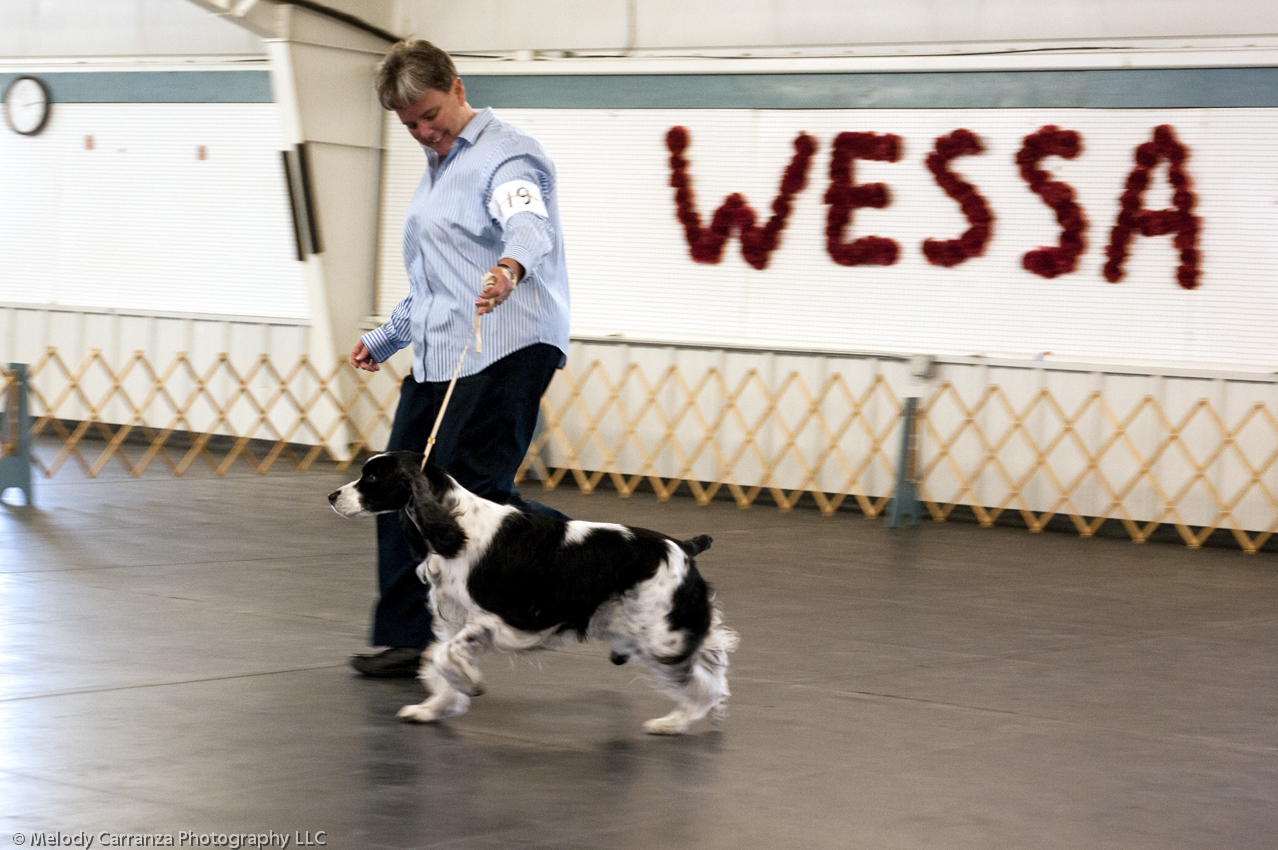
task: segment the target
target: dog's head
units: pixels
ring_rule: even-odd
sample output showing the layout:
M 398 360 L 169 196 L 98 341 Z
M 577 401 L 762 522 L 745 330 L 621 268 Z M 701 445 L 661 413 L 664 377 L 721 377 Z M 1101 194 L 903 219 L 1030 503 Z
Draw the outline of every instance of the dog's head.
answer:
M 422 453 L 398 451 L 384 453 L 371 457 L 364 463 L 360 478 L 329 494 L 329 500 L 335 511 L 345 517 L 365 516 L 397 511 L 407 507 L 416 496 L 418 501 L 442 501 L 451 487 L 451 481 L 446 474 L 430 463 L 422 470 Z
M 399 451 L 376 455 L 365 462 L 360 478 L 329 494 L 329 500 L 335 511 L 347 518 L 402 511 L 403 526 L 411 547 L 418 556 L 433 552 L 447 558 L 455 557 L 465 547 L 468 537 L 455 516 L 458 484 L 446 473 L 429 462 L 422 470 L 423 453 Z

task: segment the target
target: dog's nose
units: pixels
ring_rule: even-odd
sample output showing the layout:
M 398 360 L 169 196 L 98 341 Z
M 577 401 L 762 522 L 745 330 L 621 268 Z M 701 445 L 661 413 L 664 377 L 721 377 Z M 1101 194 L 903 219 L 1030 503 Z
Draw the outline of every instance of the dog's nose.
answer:
M 330 504 L 334 504 L 339 496 L 339 491 L 335 491 L 330 493 L 328 497 Z

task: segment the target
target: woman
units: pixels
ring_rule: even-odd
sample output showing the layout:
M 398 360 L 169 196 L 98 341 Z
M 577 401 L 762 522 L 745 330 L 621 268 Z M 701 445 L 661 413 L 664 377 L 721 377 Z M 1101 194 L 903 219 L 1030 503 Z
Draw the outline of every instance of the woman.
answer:
M 554 373 L 565 362 L 569 331 L 569 292 L 553 162 L 536 138 L 467 103 L 464 85 L 448 55 L 427 41 L 415 40 L 396 43 L 378 67 L 377 90 L 383 107 L 393 112 L 426 153 L 428 167 L 409 206 L 404 225 L 404 260 L 410 283 L 409 293 L 384 325 L 364 335 L 350 353 L 351 365 L 370 372 L 402 347 L 413 346 L 413 373 L 404 380 L 387 450 L 423 450 L 456 363 L 468 345 L 476 309 L 489 317 L 482 321 L 483 353 L 468 353 L 430 458 L 469 490 L 494 501 L 562 517 L 554 510 L 519 498 L 513 479 L 533 436 L 541 397 Z M 421 651 L 432 639 L 425 586 L 415 574 L 417 562 L 394 514 L 378 516 L 378 569 L 380 597 L 374 612 L 372 643 L 387 650 L 352 657 L 352 666 L 363 674 L 378 677 L 416 675 Z

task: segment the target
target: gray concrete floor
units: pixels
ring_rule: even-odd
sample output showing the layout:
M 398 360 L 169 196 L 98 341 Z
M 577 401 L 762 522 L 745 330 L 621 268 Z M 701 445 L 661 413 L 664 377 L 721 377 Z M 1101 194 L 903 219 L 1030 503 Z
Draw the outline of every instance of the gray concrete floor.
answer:
M 711 533 L 716 545 L 698 560 L 743 642 L 733 659 L 731 717 L 681 740 L 645 737 L 639 724 L 667 710 L 667 701 L 595 645 L 542 654 L 538 664 L 487 659 L 488 690 L 467 715 L 438 726 L 407 726 L 393 717 L 401 705 L 422 698 L 415 681 L 362 681 L 344 661 L 362 647 L 373 593 L 373 522 L 343 520 L 329 510 L 324 495 L 351 475 L 328 469 L 298 474 L 83 479 L 73 471 L 39 483 L 36 508 L 0 507 L 0 846 L 35 832 L 88 833 L 102 847 L 102 833 L 276 833 L 318 835 L 332 848 L 877 848 L 1241 849 L 1278 847 L 1278 564 L 1273 557 L 949 524 L 894 531 L 859 516 L 672 502 L 565 491 L 530 494 L 579 518 L 627 522 L 678 534 Z

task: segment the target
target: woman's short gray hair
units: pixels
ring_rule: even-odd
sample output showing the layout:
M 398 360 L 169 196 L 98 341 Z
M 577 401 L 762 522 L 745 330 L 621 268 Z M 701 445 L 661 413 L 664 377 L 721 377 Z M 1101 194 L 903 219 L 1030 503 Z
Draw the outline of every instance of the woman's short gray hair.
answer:
M 424 40 L 405 40 L 395 43 L 376 69 L 376 88 L 380 103 L 386 110 L 393 110 L 415 103 L 428 89 L 450 92 L 454 80 L 458 77 L 455 66 L 446 52 Z

